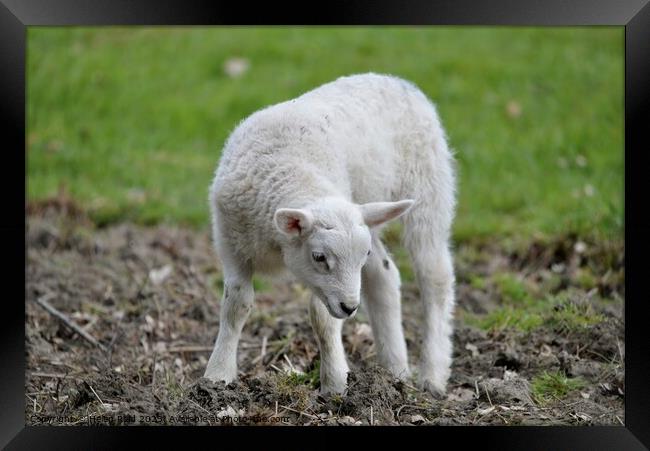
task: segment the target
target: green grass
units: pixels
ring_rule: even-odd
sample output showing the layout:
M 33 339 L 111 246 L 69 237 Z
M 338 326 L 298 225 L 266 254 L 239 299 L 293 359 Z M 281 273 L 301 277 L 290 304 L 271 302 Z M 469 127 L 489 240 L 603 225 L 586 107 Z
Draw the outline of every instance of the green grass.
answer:
M 317 388 L 320 381 L 320 360 L 316 360 L 316 361 L 312 369 L 305 373 L 292 372 L 287 374 L 286 377 L 285 383 L 291 386 L 295 387 L 301 385 L 306 385 L 311 388 Z
M 515 274 L 507 272 L 502 272 L 494 275 L 492 278 L 496 286 L 496 288 L 502 302 L 508 304 L 520 304 L 524 303 L 530 299 L 529 289 L 521 278 Z
M 254 276 L 253 279 L 253 286 L 254 290 L 258 293 L 267 292 L 271 291 L 272 287 L 271 283 L 268 279 L 261 276 Z
M 253 277 L 253 287 L 256 293 L 263 293 L 271 291 L 273 287 L 271 282 L 268 278 L 261 275 L 257 275 Z M 219 297 L 222 295 L 224 282 L 222 274 L 215 274 L 211 279 L 211 285 L 215 292 Z
M 532 382 L 531 387 L 532 396 L 536 403 L 543 405 L 556 400 L 561 400 L 571 393 L 582 388 L 586 385 L 584 380 L 577 378 L 569 378 L 561 372 L 545 372 L 535 377 Z
M 498 308 L 483 316 L 467 315 L 465 319 L 467 323 L 485 330 L 502 330 L 508 328 L 512 328 L 527 332 L 531 331 L 543 325 L 545 321 L 539 311 L 535 312 L 531 312 L 526 309 L 508 306 Z
M 486 278 L 476 275 L 470 275 L 470 279 L 469 282 L 471 287 L 480 290 L 485 290 L 487 287 L 487 282 Z
M 605 317 L 594 311 L 590 304 L 585 302 L 581 303 L 572 302 L 565 293 L 554 297 L 550 297 L 536 299 L 528 296 L 519 302 L 507 302 L 484 315 L 465 314 L 464 318 L 467 323 L 476 327 L 486 330 L 498 331 L 510 328 L 526 332 L 530 332 L 539 328 L 545 328 L 559 334 L 584 330 L 603 321 Z
M 589 303 L 578 304 L 569 302 L 561 302 L 561 303 L 553 305 L 552 310 L 546 317 L 546 325 L 559 333 L 582 330 L 599 323 L 606 319 L 601 314 L 594 312 Z
M 370 71 L 393 74 L 412 80 L 435 101 L 458 161 L 459 201 L 454 233 L 457 241 L 478 236 L 549 234 L 571 231 L 604 236 L 622 233 L 623 201 L 623 27 L 544 28 L 474 27 L 256 28 L 144 27 L 58 28 L 29 27 L 27 78 L 28 199 L 32 201 L 55 195 L 63 186 L 100 224 L 127 219 L 142 223 L 170 222 L 207 227 L 207 190 L 225 138 L 241 119 L 263 106 L 285 100 L 342 75 Z M 221 67 L 231 56 L 248 58 L 251 69 L 240 78 L 228 78 Z

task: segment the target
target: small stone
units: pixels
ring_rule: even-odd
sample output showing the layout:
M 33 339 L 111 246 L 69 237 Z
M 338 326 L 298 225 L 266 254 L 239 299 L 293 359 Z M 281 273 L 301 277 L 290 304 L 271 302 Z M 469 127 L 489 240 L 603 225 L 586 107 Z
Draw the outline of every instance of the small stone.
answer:
M 474 390 L 458 387 L 449 392 L 446 398 L 446 400 L 454 403 L 458 403 L 469 402 L 475 399 L 476 395 Z
M 551 266 L 551 270 L 554 272 L 559 274 L 560 273 L 564 272 L 565 268 L 565 265 L 562 263 L 556 263 Z
M 470 343 L 468 343 L 465 345 L 465 349 L 471 352 L 473 358 L 479 356 L 479 352 L 477 346 L 474 345 Z
M 494 406 L 490 406 L 490 407 L 483 409 L 478 409 L 477 411 L 479 415 L 486 415 L 490 413 L 495 410 L 495 408 Z
M 353 417 L 348 416 L 344 416 L 339 419 L 339 424 L 346 425 L 358 425 L 362 424 L 362 422 L 354 419 Z
M 506 369 L 503 376 L 504 381 L 509 382 L 507 381 L 512 381 L 518 378 L 519 377 L 517 372 L 515 371 L 511 371 Z
M 426 421 L 425 418 L 421 415 L 417 414 L 411 416 L 410 423 L 415 424 L 421 424 L 425 422 Z
M 149 275 L 151 282 L 155 285 L 159 285 L 163 283 L 165 279 L 167 279 L 171 274 L 173 269 L 171 265 L 166 265 L 160 268 L 150 270 Z
M 546 344 L 542 344 L 541 348 L 540 349 L 540 356 L 545 356 L 552 355 L 553 353 L 553 351 L 551 347 Z
M 516 101 L 512 100 L 507 103 L 506 107 L 506 111 L 509 117 L 513 118 L 517 118 L 521 116 L 522 110 L 521 105 Z
M 488 402 L 496 404 L 504 404 L 511 405 L 518 402 L 524 404 L 533 404 L 530 395 L 530 389 L 528 381 L 520 377 L 512 376 L 507 382 L 503 379 L 495 379 L 493 378 L 485 380 L 479 383 L 480 389 L 480 398 Z
M 216 415 L 218 419 L 229 417 L 231 418 L 237 416 L 237 412 L 231 406 L 227 406 L 227 408 L 220 411 Z
M 581 254 L 585 252 L 587 248 L 587 246 L 584 242 L 580 241 L 577 241 L 574 246 L 574 249 L 576 253 Z
M 223 68 L 225 74 L 232 78 L 238 78 L 248 71 L 250 64 L 246 58 L 235 57 L 229 59 L 225 61 Z

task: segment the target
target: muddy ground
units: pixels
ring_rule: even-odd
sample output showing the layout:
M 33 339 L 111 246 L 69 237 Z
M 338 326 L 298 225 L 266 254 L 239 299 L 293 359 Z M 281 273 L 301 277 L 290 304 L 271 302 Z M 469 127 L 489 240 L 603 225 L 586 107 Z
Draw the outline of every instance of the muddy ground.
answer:
M 99 229 L 76 210 L 45 207 L 30 209 L 27 217 L 26 382 L 26 424 L 278 424 L 329 425 L 344 424 L 405 425 L 624 424 L 624 329 L 623 325 L 624 273 L 622 242 L 590 243 L 571 236 L 542 244 L 532 239 L 528 245 L 511 248 L 505 244 L 461 244 L 455 250 L 458 285 L 453 368 L 446 399 L 437 400 L 418 390 L 412 382 L 396 382 L 376 364 L 373 342 L 363 309 L 344 325 L 344 341 L 352 371 L 347 394 L 324 398 L 318 395 L 318 349 L 308 321 L 308 293 L 288 277 L 257 281 L 256 306 L 245 327 L 239 350 L 240 379 L 231 385 L 215 384 L 201 378 L 218 329 L 220 275 L 207 232 L 166 226 L 146 227 L 122 224 Z M 535 291 L 564 296 L 564 302 L 553 310 L 584 308 L 599 320 L 564 324 L 549 319 L 532 328 L 471 326 L 506 302 L 490 281 L 490 275 L 506 271 L 516 275 Z M 418 353 L 418 319 L 420 310 L 416 285 L 408 280 L 403 283 L 403 312 L 410 361 L 415 363 Z M 546 372 L 582 381 L 578 387 L 541 396 L 534 383 Z M 93 344 L 36 303 L 36 299 L 44 300 L 99 342 Z

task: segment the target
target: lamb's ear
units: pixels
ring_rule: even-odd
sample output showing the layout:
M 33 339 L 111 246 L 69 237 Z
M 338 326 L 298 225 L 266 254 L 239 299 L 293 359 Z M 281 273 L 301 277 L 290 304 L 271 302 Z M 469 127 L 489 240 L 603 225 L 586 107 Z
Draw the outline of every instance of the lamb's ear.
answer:
M 277 229 L 284 234 L 291 237 L 303 236 L 309 232 L 313 225 L 313 216 L 308 210 L 300 209 L 279 208 L 274 215 L 274 222 Z
M 368 203 L 360 205 L 365 224 L 371 227 L 377 226 L 396 218 L 408 211 L 408 210 L 415 202 L 414 200 L 406 199 L 395 202 L 378 202 Z

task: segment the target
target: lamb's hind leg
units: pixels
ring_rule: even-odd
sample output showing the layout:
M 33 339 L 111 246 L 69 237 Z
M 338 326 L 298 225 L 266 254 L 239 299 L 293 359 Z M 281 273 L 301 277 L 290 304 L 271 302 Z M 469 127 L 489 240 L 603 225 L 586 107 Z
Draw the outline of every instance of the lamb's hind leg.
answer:
M 439 210 L 419 205 L 405 220 L 405 241 L 411 256 L 420 292 L 424 315 L 420 364 L 418 378 L 421 386 L 436 395 L 444 394 L 451 369 L 454 298 L 454 277 L 453 264 L 448 241 L 450 222 L 435 216 Z
M 362 276 L 362 294 L 367 306 L 379 363 L 386 368 L 397 378 L 406 379 L 410 374 L 407 359 L 407 351 L 401 319 L 400 284 L 400 274 L 393 261 L 386 251 L 378 235 L 373 233 L 371 254 L 363 269 Z
M 219 249 L 224 275 L 224 290 L 221 306 L 219 330 L 215 345 L 207 366 L 204 376 L 213 381 L 224 381 L 228 383 L 237 378 L 237 350 L 238 344 L 244 324 L 252 309 L 254 301 L 254 293 L 252 281 L 252 268 L 250 262 L 241 262 L 228 253 L 228 249 Z

